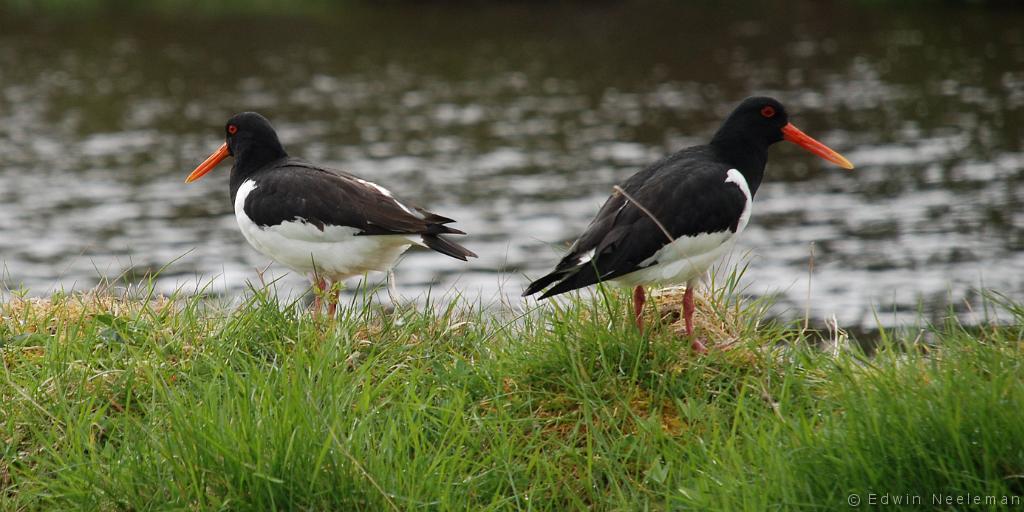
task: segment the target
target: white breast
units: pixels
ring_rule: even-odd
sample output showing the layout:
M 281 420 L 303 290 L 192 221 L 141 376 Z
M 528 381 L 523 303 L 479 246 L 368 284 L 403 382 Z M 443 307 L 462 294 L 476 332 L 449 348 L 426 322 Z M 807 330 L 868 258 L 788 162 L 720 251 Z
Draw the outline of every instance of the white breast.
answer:
M 299 219 L 267 227 L 259 227 L 244 213 L 245 198 L 258 187 L 253 180 L 247 180 L 237 190 L 234 207 L 237 222 L 244 237 L 258 251 L 295 271 L 308 275 L 313 273 L 337 280 L 345 279 L 372 271 L 387 271 L 404 251 L 415 241 L 401 235 L 356 236 L 357 228 L 341 226 L 326 226 L 322 231 L 316 226 Z
M 752 195 L 747 182 L 742 173 L 736 169 L 730 169 L 727 173 L 726 183 L 733 183 L 739 188 L 746 198 L 744 209 L 740 217 L 735 234 L 739 234 L 744 229 L 748 222 L 752 211 Z

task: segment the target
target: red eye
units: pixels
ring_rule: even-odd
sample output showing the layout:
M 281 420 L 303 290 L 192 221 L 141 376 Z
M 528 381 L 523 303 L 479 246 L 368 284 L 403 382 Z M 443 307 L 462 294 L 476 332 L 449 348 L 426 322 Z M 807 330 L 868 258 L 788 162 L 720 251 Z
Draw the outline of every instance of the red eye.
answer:
M 230 135 L 234 135 L 238 132 L 238 128 L 237 126 L 232 124 L 233 125 L 228 125 L 227 130 L 227 131 Z
M 760 111 L 762 116 L 766 118 L 771 118 L 775 115 L 776 111 L 775 110 L 772 106 L 768 105 L 766 105 Z

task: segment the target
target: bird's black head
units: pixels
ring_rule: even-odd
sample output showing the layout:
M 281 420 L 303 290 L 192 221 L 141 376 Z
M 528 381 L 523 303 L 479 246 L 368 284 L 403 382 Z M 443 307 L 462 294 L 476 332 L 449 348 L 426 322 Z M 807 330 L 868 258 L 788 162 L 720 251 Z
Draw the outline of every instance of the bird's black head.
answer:
M 741 102 L 726 119 L 720 127 L 713 140 L 728 140 L 739 141 L 765 148 L 784 139 L 783 129 L 788 123 L 788 114 L 785 108 L 778 100 L 768 97 L 750 97 Z
M 287 155 L 279 140 L 276 132 L 265 117 L 255 112 L 244 112 L 235 115 L 225 123 L 225 139 L 230 155 L 241 161 L 251 160 L 255 157 L 261 159 L 268 158 L 274 160 Z M 267 163 L 265 162 L 252 162 L 256 163 Z
M 274 129 L 266 118 L 256 112 L 243 112 L 231 117 L 225 125 L 225 143 L 212 154 L 187 177 L 186 184 L 195 181 L 210 171 L 219 163 L 229 156 L 236 157 L 233 174 L 247 174 L 257 170 L 269 163 L 287 156 Z
M 711 145 L 735 163 L 747 165 L 739 169 L 763 170 L 766 160 L 768 147 L 777 142 L 784 140 L 798 145 L 826 160 L 850 170 L 854 166 L 842 156 L 798 129 L 789 120 L 789 116 L 785 108 L 778 100 L 768 97 L 751 97 L 742 101 L 727 118 L 712 139 Z

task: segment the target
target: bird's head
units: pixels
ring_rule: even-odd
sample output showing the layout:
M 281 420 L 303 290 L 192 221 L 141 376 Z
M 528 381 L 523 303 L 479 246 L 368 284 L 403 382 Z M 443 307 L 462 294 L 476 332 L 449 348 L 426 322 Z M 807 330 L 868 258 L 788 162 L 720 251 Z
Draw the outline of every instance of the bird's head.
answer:
M 186 178 L 186 184 L 196 181 L 209 172 L 229 156 L 236 157 L 236 166 L 250 167 L 254 170 L 271 161 L 287 156 L 274 129 L 266 118 L 256 112 L 243 112 L 233 116 L 225 123 L 225 142 Z
M 826 160 L 846 169 L 853 169 L 854 165 L 841 155 L 798 129 L 789 120 L 789 116 L 785 108 L 778 100 L 768 97 L 750 97 L 741 102 L 726 119 L 712 141 L 742 140 L 751 142 L 765 148 L 777 142 L 784 140 L 795 144 Z

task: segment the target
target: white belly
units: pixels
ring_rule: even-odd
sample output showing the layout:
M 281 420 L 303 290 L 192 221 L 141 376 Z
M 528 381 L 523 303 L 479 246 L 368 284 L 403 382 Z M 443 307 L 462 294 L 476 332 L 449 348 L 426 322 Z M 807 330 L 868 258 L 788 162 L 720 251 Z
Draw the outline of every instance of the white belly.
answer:
M 384 272 L 390 269 L 399 257 L 414 241 L 402 235 L 356 236 L 357 228 L 328 226 L 322 231 L 314 225 L 299 220 L 268 227 L 258 227 L 244 212 L 245 197 L 257 187 L 253 181 L 245 181 L 237 192 L 234 207 L 237 222 L 244 237 L 255 249 L 279 263 L 297 272 L 307 275 L 315 274 L 335 280 L 340 280 L 374 271 Z
M 730 250 L 733 245 L 736 233 L 728 231 L 710 234 L 704 234 L 694 237 L 682 237 L 665 246 L 648 260 L 657 263 L 614 279 L 613 281 L 623 286 L 682 284 L 701 277 L 718 259 Z

